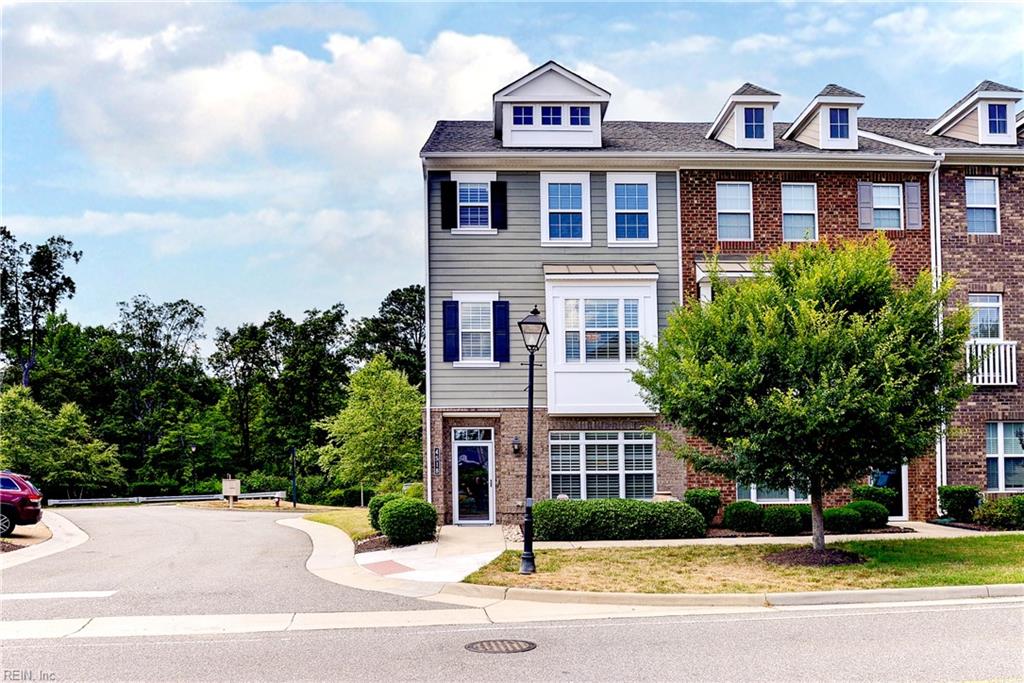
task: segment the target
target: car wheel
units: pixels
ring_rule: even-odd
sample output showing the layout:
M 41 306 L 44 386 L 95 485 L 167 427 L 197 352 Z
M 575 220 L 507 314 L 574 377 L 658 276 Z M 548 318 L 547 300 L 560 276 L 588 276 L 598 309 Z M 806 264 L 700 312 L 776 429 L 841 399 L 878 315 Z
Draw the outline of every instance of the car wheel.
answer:
M 13 533 L 15 525 L 10 516 L 5 512 L 0 513 L 0 537 L 8 537 Z

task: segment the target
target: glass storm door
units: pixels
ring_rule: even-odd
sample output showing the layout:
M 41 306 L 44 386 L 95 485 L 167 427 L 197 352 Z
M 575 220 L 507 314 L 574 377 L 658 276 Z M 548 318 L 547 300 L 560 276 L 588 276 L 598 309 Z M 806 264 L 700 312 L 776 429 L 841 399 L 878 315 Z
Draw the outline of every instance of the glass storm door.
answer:
M 494 522 L 493 459 L 493 438 L 491 429 L 465 429 L 459 428 L 453 430 L 453 496 L 454 522 L 458 524 L 467 523 L 489 524 Z
M 897 520 L 908 520 L 908 466 L 904 465 L 900 468 L 890 471 L 873 473 L 870 480 L 872 485 L 891 488 L 898 492 L 899 496 L 895 505 L 890 507 L 890 519 Z

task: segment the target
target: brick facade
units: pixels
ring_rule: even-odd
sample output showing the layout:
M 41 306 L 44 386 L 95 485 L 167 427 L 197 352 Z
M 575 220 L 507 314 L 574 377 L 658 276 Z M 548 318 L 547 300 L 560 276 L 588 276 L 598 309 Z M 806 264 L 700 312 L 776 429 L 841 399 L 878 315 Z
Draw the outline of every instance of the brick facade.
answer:
M 965 304 L 969 293 L 1002 293 L 1004 339 L 1024 344 L 1024 168 L 989 166 L 945 166 L 939 170 L 940 241 L 944 273 L 956 280 L 952 305 Z M 1024 421 L 1024 390 L 1020 385 L 1019 375 L 1024 368 L 1024 358 L 1017 347 L 1018 385 L 1014 387 L 979 386 L 957 409 L 951 422 L 946 445 L 946 483 L 986 486 L 986 423 L 993 421 Z M 966 204 L 965 179 L 969 176 L 998 177 L 1000 235 L 968 235 L 966 227 Z

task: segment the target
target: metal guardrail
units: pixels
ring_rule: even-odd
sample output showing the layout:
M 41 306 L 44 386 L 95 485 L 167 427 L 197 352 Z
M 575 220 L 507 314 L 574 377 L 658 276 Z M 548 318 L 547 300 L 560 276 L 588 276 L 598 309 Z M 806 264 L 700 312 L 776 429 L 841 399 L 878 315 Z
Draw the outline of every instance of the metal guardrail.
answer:
M 47 506 L 84 505 L 113 504 L 134 504 L 220 500 L 226 499 L 222 494 L 196 494 L 194 495 L 162 496 L 145 496 L 110 498 L 52 499 L 47 501 Z M 272 499 L 276 498 L 284 500 L 287 496 L 285 491 L 275 491 L 273 492 L 259 492 L 243 493 L 238 496 L 239 500 L 252 499 Z

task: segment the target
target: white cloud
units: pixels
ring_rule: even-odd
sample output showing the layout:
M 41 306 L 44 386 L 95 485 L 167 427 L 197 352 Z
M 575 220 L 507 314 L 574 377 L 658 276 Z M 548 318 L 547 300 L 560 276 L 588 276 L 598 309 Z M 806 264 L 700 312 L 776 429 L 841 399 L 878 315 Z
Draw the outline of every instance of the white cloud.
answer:
M 637 26 L 631 22 L 625 21 L 613 21 L 606 26 L 610 31 L 618 33 L 632 32 L 637 30 Z
M 721 42 L 718 37 L 707 35 L 693 34 L 670 41 L 662 42 L 650 42 L 639 48 L 634 48 L 611 53 L 608 57 L 610 62 L 622 65 L 633 65 L 674 59 L 707 53 L 718 46 Z
M 733 43 L 731 50 L 734 54 L 741 54 L 751 52 L 759 52 L 769 50 L 785 50 L 791 43 L 790 38 L 786 36 L 760 33 L 742 38 Z

